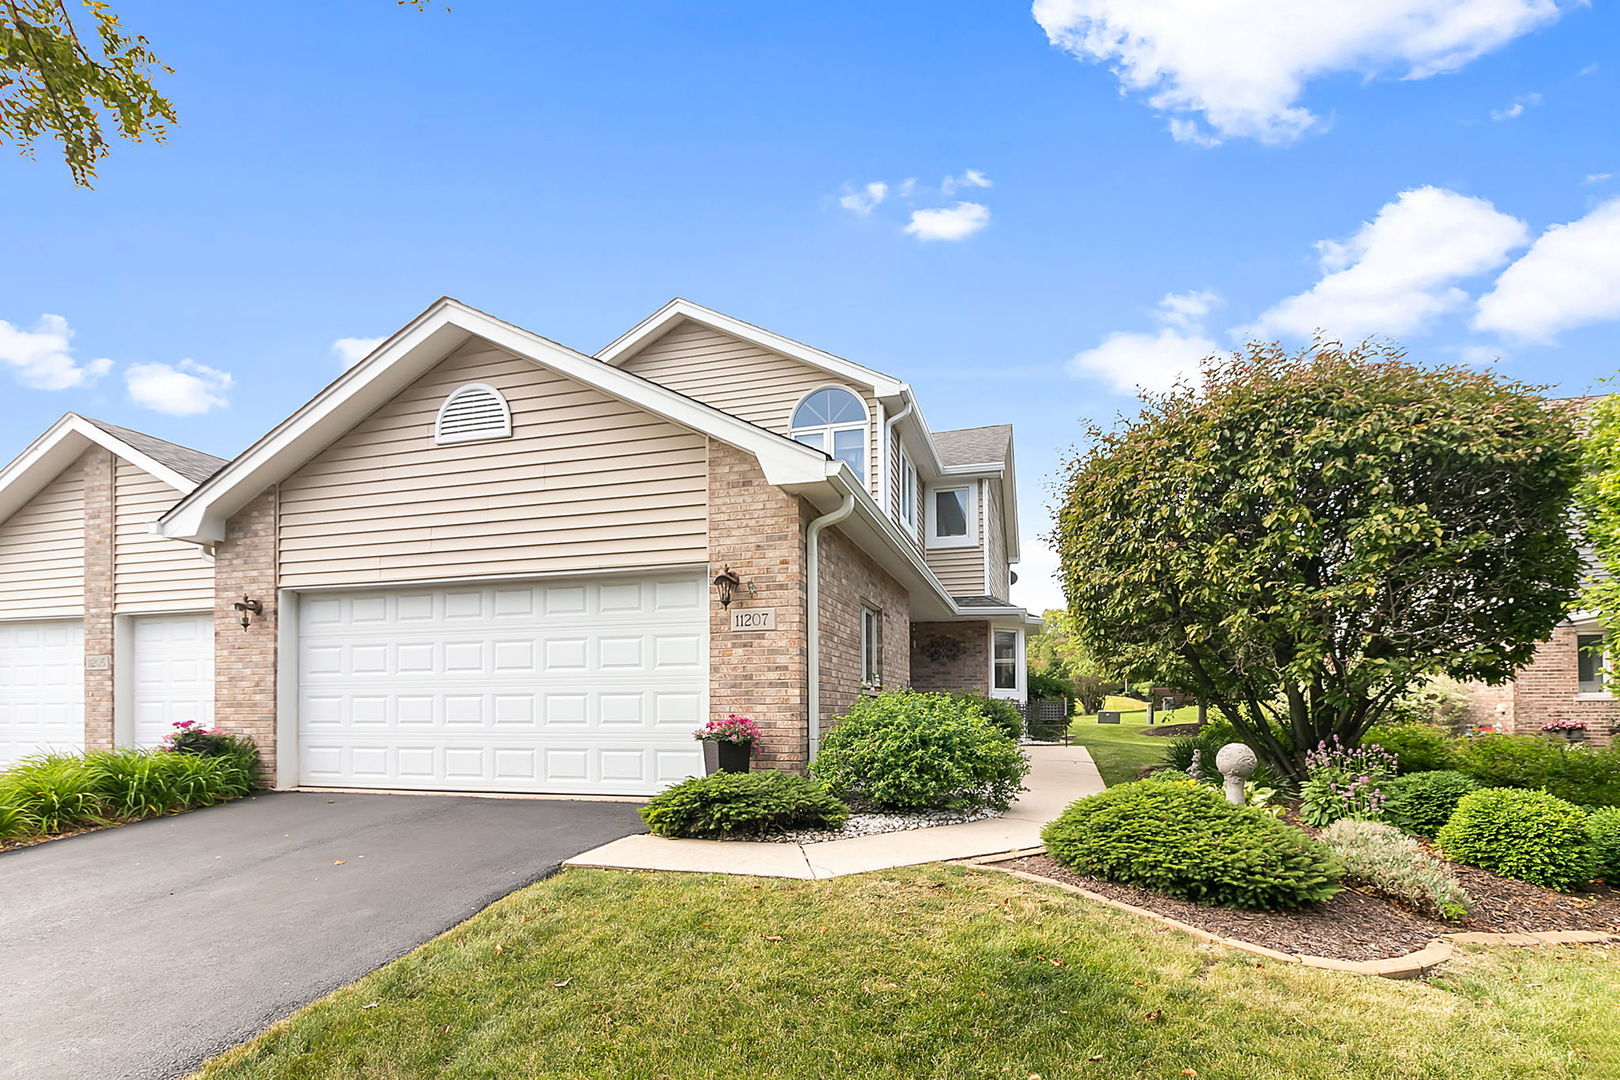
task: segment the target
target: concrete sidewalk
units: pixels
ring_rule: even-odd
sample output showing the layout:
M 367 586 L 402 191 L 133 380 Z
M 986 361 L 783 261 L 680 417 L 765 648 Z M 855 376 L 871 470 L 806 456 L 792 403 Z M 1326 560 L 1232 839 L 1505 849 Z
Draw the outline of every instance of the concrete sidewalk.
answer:
M 808 879 L 820 879 L 899 866 L 972 857 L 1040 846 L 1040 829 L 1073 800 L 1102 791 L 1105 786 L 1086 749 L 1078 746 L 1026 746 L 1032 767 L 1025 781 L 1028 789 L 1003 817 L 961 824 L 805 844 L 675 839 L 644 835 L 627 836 L 565 861 L 565 866 L 698 872 Z

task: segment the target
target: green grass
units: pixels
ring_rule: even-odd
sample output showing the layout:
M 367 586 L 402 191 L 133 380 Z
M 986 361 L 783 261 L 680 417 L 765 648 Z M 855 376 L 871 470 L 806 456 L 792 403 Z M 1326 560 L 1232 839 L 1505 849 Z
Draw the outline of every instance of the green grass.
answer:
M 1165 738 L 1141 734 L 1147 729 L 1145 706 L 1134 698 L 1110 697 L 1106 707 L 1122 711 L 1120 725 L 1098 725 L 1094 715 L 1078 715 L 1070 727 L 1071 740 L 1086 747 L 1097 765 L 1105 783 L 1111 785 L 1135 779 L 1142 768 L 1159 762 L 1168 745 Z M 1196 705 L 1175 710 L 1155 712 L 1155 725 L 1194 722 L 1197 718 Z
M 520 891 L 415 952 L 292 1016 L 196 1074 L 208 1080 L 496 1080 L 576 1077 L 681 1080 L 729 1077 L 997 1080 L 1197 1076 L 1205 1080 L 1328 1080 L 1406 1078 L 1575 1080 L 1604 1051 L 1597 1034 L 1620 1005 L 1620 963 L 1601 954 L 1570 949 L 1481 952 L 1456 963 L 1443 982 L 1396 982 L 1270 963 L 1205 945 L 1064 892 L 997 874 L 936 865 L 816 882 L 576 870 Z

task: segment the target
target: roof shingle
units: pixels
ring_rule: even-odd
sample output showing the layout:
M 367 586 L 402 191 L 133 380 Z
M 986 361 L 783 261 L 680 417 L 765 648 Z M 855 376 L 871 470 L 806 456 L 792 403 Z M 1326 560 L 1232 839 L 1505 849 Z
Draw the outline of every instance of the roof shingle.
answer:
M 934 439 L 943 464 L 947 466 L 973 465 L 1005 462 L 1011 442 L 1012 425 L 990 425 L 980 427 L 934 432 Z
M 85 416 L 85 420 L 142 452 L 190 481 L 201 483 L 228 462 L 224 459 L 133 430 Z

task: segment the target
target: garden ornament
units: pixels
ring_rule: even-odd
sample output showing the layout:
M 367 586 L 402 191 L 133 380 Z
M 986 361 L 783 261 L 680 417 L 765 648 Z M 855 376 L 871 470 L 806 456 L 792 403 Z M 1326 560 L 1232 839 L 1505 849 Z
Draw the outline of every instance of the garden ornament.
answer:
M 1216 766 L 1224 779 L 1224 790 L 1228 802 L 1234 805 L 1244 805 L 1246 801 L 1245 792 L 1245 782 L 1256 769 L 1257 758 L 1253 750 L 1243 743 L 1233 742 L 1222 746 L 1216 756 Z

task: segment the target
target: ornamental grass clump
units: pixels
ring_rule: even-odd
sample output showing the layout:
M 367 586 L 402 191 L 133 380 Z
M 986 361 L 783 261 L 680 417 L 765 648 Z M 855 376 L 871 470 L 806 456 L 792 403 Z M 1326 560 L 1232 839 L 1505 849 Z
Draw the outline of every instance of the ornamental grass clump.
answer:
M 1438 831 L 1436 840 L 1443 853 L 1453 859 L 1504 876 L 1567 892 L 1586 885 L 1596 873 L 1598 852 L 1588 833 L 1587 815 L 1575 805 L 1544 792 L 1494 787 L 1464 796 L 1448 823 Z
M 801 829 L 841 827 L 848 818 L 848 808 L 816 780 L 780 771 L 722 773 L 684 780 L 654 797 L 639 811 L 653 834 L 668 837 L 728 839 Z
M 1305 756 L 1306 780 L 1301 786 L 1301 815 L 1308 824 L 1318 828 L 1346 818 L 1375 820 L 1382 816 L 1385 800 L 1382 784 L 1395 775 L 1398 766 L 1395 755 L 1379 746 L 1346 746 L 1335 736 L 1322 742 Z
M 1211 787 L 1187 780 L 1153 778 L 1114 786 L 1098 794 L 1076 801 L 1041 832 L 1050 857 L 1080 873 L 1201 903 L 1260 910 L 1293 909 L 1327 900 L 1339 891 L 1338 878 L 1341 868 L 1327 848 L 1301 831 L 1254 807 L 1231 805 Z
M 1432 915 L 1449 920 L 1459 920 L 1466 916 L 1471 902 L 1466 892 L 1445 870 L 1443 864 L 1420 851 L 1411 839 L 1394 826 L 1380 822 L 1343 819 L 1322 830 L 1320 838 L 1345 867 L 1343 880 L 1348 884 L 1359 885 Z

